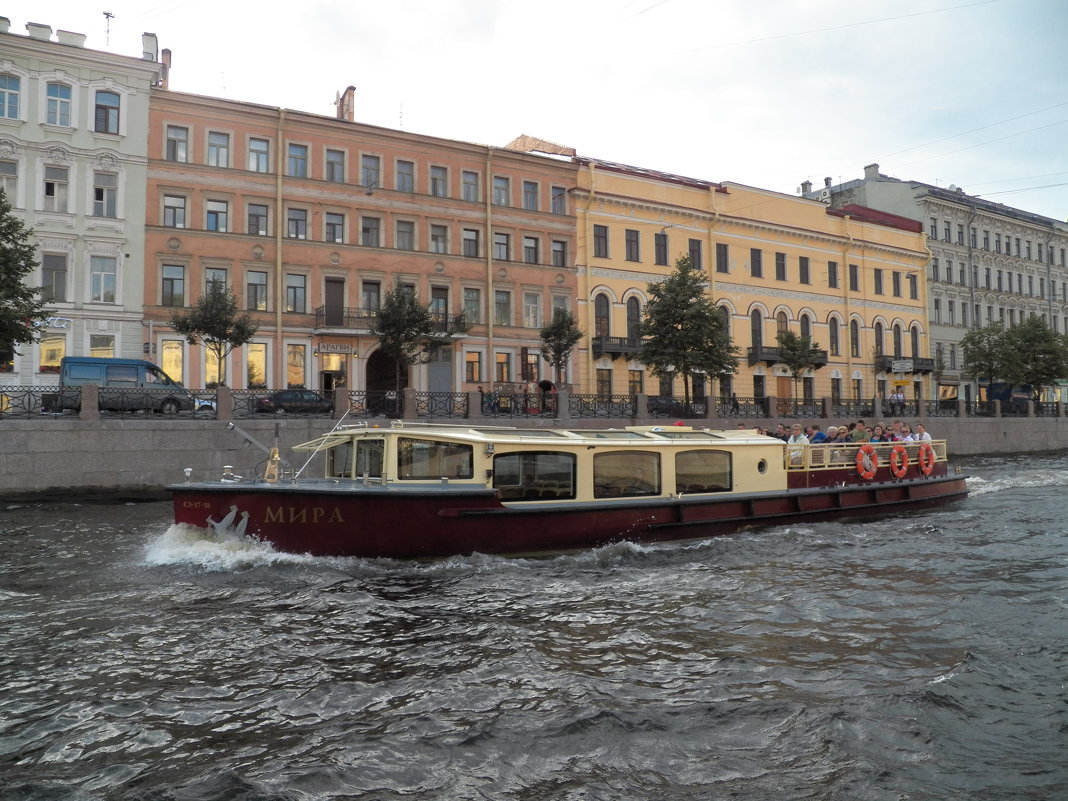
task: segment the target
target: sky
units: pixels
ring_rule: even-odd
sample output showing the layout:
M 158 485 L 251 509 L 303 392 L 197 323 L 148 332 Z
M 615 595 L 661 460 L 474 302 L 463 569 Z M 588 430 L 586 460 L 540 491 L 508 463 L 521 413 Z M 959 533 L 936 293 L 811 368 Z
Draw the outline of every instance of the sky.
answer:
M 355 117 L 360 122 L 501 147 L 523 133 L 575 148 L 581 155 L 713 181 L 729 181 L 794 195 L 806 179 L 817 187 L 861 177 L 866 164 L 879 163 L 882 174 L 947 187 L 1056 219 L 1068 219 L 1068 51 L 1062 34 L 1068 20 L 1067 0 L 573 0 L 305 0 L 301 3 L 185 0 L 19 0 L 0 9 L 20 35 L 29 21 L 88 35 L 86 47 L 139 57 L 142 32 L 156 32 L 161 47 L 172 50 L 170 89 L 334 116 L 334 99 L 348 84 L 356 87 Z

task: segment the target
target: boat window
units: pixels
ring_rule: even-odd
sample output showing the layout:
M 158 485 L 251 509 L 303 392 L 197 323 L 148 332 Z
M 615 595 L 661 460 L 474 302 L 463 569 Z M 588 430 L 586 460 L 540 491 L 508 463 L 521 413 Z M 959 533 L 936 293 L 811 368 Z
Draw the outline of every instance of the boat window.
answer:
M 677 453 L 675 459 L 676 493 L 713 492 L 728 491 L 732 488 L 731 455 L 728 451 L 693 450 Z
M 352 477 L 351 466 L 352 443 L 347 441 L 329 449 L 328 454 L 328 476 L 333 477 Z
M 498 454 L 493 459 L 493 486 L 498 489 L 502 500 L 546 500 L 573 499 L 575 495 L 576 458 L 573 453 L 543 451 L 539 452 L 527 451 L 523 452 Z
M 654 495 L 660 494 L 660 454 L 643 451 L 614 451 L 594 455 L 594 498 Z
M 468 479 L 473 477 L 473 446 L 453 442 L 401 437 L 398 441 L 398 479 L 437 479 L 443 477 L 461 479 Z
M 370 477 L 381 477 L 383 464 L 384 440 L 378 439 L 361 439 L 356 442 L 356 462 L 355 477 L 362 477 L 365 473 Z
M 722 436 L 711 434 L 710 432 L 696 431 L 672 431 L 668 429 L 662 430 L 653 430 L 650 433 L 656 436 L 676 440 L 682 439 L 701 440 L 710 440 L 708 439 L 723 440 Z

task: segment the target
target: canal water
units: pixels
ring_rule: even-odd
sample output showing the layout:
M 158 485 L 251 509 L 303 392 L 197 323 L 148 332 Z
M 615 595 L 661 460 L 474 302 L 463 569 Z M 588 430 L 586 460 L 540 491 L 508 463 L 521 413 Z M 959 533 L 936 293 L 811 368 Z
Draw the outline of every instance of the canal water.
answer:
M 736 799 L 1045 801 L 1068 798 L 1068 454 L 969 460 L 971 497 L 949 508 L 870 521 L 778 527 L 685 544 L 617 547 L 540 559 L 473 557 L 426 563 L 300 557 L 170 524 L 167 504 L 0 506 L 0 798 L 33 801 L 238 801 L 502 799 L 545 801 Z

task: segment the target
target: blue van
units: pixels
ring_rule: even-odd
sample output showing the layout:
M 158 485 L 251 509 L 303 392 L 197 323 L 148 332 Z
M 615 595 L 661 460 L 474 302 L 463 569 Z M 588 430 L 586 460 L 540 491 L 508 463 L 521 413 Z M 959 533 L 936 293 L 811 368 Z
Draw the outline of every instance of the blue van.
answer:
M 203 404 L 211 405 L 208 401 L 201 402 L 179 383 L 174 381 L 159 367 L 153 363 L 136 359 L 89 357 L 65 357 L 61 360 L 60 373 L 59 409 L 80 412 L 81 392 L 74 388 L 93 383 L 99 387 L 99 409 L 109 411 L 149 411 L 172 415 L 182 411 L 189 411 Z

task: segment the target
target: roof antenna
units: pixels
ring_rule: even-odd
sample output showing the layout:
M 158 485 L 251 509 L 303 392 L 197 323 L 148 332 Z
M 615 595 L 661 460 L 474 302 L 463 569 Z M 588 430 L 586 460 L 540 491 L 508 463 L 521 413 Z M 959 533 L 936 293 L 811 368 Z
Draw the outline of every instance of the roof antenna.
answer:
M 103 14 L 106 19 L 106 46 L 110 46 L 110 21 L 114 18 L 114 14 L 108 11 L 104 11 Z

